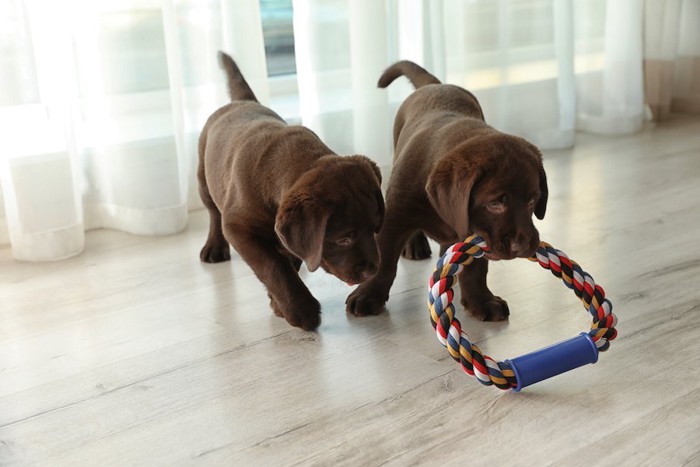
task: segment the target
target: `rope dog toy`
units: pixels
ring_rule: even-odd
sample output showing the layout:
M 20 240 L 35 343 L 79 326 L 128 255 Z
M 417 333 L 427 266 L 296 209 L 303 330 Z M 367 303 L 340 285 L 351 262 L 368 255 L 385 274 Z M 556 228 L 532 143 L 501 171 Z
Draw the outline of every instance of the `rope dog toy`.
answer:
M 529 385 L 596 361 L 599 353 L 608 349 L 611 341 L 618 335 L 616 330 L 617 318 L 612 312 L 612 304 L 605 296 L 603 288 L 595 283 L 592 277 L 564 253 L 545 242 L 541 242 L 534 255 L 527 259 L 537 262 L 555 276 L 562 279 L 564 285 L 573 290 L 593 318 L 590 331 L 553 345 L 510 360 L 498 362 L 482 353 L 478 346 L 470 342 L 459 321 L 455 317 L 455 309 L 452 303 L 454 293 L 452 288 L 460 271 L 476 258 L 482 257 L 489 249 L 482 237 L 473 235 L 451 246 L 438 261 L 434 272 L 430 279 L 428 303 L 432 325 L 441 344 L 447 348 L 452 358 L 460 364 L 463 370 L 484 385 L 493 385 L 503 390 L 512 389 L 516 392 Z

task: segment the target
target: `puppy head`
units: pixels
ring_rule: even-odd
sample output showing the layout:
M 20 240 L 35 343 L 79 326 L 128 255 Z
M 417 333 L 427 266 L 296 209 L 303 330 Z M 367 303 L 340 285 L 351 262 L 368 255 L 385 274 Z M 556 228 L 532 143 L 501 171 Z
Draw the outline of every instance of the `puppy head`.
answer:
M 539 243 L 539 235 L 532 221 L 533 212 L 540 220 L 545 216 L 548 193 L 547 182 L 539 151 L 532 145 L 519 138 L 499 133 L 471 140 L 458 148 L 439 162 L 429 177 L 426 189 L 431 203 L 440 216 L 453 227 L 462 240 L 472 231 L 484 238 L 490 248 L 489 259 L 508 259 L 532 256 Z
M 304 174 L 283 198 L 276 217 L 275 230 L 283 246 L 296 256 L 304 260 L 311 272 L 320 267 L 349 284 L 361 283 L 376 274 L 379 264 L 379 255 L 375 235 L 379 231 L 384 215 L 384 203 L 380 188 L 381 174 L 375 163 L 363 156 L 332 156 L 321 157 L 312 169 Z

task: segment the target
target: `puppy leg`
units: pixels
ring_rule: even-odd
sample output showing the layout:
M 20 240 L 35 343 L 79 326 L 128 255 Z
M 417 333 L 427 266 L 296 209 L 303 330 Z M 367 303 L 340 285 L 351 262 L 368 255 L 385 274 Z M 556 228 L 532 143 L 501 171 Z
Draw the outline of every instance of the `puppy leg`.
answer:
M 403 247 L 416 228 L 401 226 L 397 220 L 386 217 L 382 229 L 378 235 L 378 245 L 380 253 L 380 268 L 374 277 L 358 286 L 346 299 L 346 311 L 356 316 L 376 315 L 382 312 L 385 304 L 389 297 L 389 292 L 395 278 L 397 269 L 397 263 L 401 254 Z
M 431 249 L 427 238 L 422 231 L 417 231 L 406 243 L 401 254 L 405 258 L 413 260 L 417 260 L 429 258 L 431 255 Z
M 224 235 L 250 267 L 261 282 L 267 287 L 274 313 L 281 315 L 293 326 L 308 330 L 315 330 L 321 322 L 319 302 L 313 297 L 300 278 L 295 264 L 285 255 L 278 250 L 279 246 L 275 241 L 260 237 L 256 232 L 244 227 L 227 224 L 224 227 Z
M 270 300 L 270 306 L 276 316 L 284 318 L 284 314 L 274 298 L 271 293 L 268 292 L 268 297 Z M 299 258 L 289 256 L 289 258 L 295 270 L 298 272 L 300 269 L 302 262 Z
M 223 234 L 222 227 L 222 217 L 220 211 L 213 201 L 207 187 L 200 180 L 199 190 L 200 196 L 205 206 L 209 210 L 210 220 L 209 233 L 206 242 L 200 252 L 200 257 L 201 261 L 209 263 L 216 263 L 231 260 L 229 245 Z
M 486 279 L 488 268 L 488 261 L 484 258 L 474 259 L 472 263 L 465 267 L 459 276 L 459 281 L 461 293 L 461 303 L 470 314 L 481 321 L 502 321 L 507 319 L 509 315 L 509 310 L 506 301 L 497 296 L 494 296 L 487 286 Z

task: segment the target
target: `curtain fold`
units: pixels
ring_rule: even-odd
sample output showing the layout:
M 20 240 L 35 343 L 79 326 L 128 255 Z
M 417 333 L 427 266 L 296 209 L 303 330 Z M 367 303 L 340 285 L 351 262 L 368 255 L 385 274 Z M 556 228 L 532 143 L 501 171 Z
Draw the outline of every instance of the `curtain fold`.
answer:
M 387 12 L 384 3 L 373 0 L 358 0 L 350 2 L 330 2 L 326 0 L 294 0 L 294 33 L 301 122 L 313 130 L 336 152 L 343 154 L 362 154 L 382 163 L 388 163 L 391 149 L 391 120 L 386 92 L 376 87 L 377 80 L 388 62 Z
M 645 0 L 644 31 L 645 48 L 643 65 L 644 69 L 645 97 L 655 120 L 666 120 L 673 112 L 700 113 L 700 3 L 692 0 Z
M 605 17 L 605 29 L 602 53 L 603 57 L 602 70 L 599 78 L 580 80 L 579 97 L 580 106 L 578 126 L 581 130 L 604 134 L 621 134 L 635 132 L 641 129 L 644 113 L 642 82 L 642 0 L 619 0 L 614 2 L 606 2 Z
M 407 81 L 400 78 L 387 89 L 376 88 L 377 79 L 387 66 L 400 58 L 416 61 L 445 82 L 464 86 L 478 96 L 490 125 L 523 137 L 544 149 L 573 146 L 576 131 L 618 134 L 640 130 L 648 112 L 660 121 L 677 112 L 700 113 L 700 2 L 693 0 L 590 0 L 583 2 L 568 0 L 292 0 L 296 75 L 270 80 L 267 72 L 260 0 L 134 0 L 127 2 L 81 0 L 0 0 L 0 139 L 0 245 L 10 244 L 14 258 L 30 261 L 58 260 L 83 251 L 86 229 L 111 228 L 142 235 L 169 235 L 186 227 L 189 210 L 200 207 L 195 181 L 198 135 L 208 115 L 229 100 L 215 54 L 221 49 L 233 54 L 259 100 L 297 121 L 289 103 L 298 101 L 299 120 L 318 134 L 337 154 L 365 154 L 386 168 L 391 164 L 391 127 L 396 109 L 412 90 Z
M 445 43 L 450 44 L 446 51 L 447 65 L 447 82 L 457 84 L 471 90 L 480 101 L 487 122 L 498 129 L 524 137 L 543 149 L 570 147 L 573 143 L 577 105 L 575 89 L 574 8 L 572 1 L 541 2 L 524 16 L 521 2 L 462 2 L 458 0 L 445 0 L 444 19 Z
M 235 54 L 262 103 L 269 100 L 259 4 L 256 0 L 210 0 L 206 2 L 190 0 L 138 0 L 130 3 L 82 1 L 9 0 L 4 3 L 3 18 L 15 27 L 2 36 L 2 47 L 12 47 L 24 68 L 5 91 L 0 114 L 5 145 L 0 160 L 0 180 L 8 238 L 15 259 L 31 261 L 60 260 L 82 252 L 85 229 L 110 228 L 143 235 L 163 235 L 175 233 L 186 227 L 189 208 L 199 205 L 195 181 L 196 150 L 199 131 L 210 113 L 228 101 L 215 55 L 220 48 Z M 18 102 L 16 96 L 28 96 Z

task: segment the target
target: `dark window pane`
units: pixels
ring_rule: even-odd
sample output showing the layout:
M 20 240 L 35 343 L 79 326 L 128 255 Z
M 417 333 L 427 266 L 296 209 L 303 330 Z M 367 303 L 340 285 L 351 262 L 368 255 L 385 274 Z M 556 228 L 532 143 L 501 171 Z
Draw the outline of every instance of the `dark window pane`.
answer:
M 293 26 L 292 0 L 260 0 L 260 7 L 264 39 L 268 76 L 275 76 L 296 73 Z

